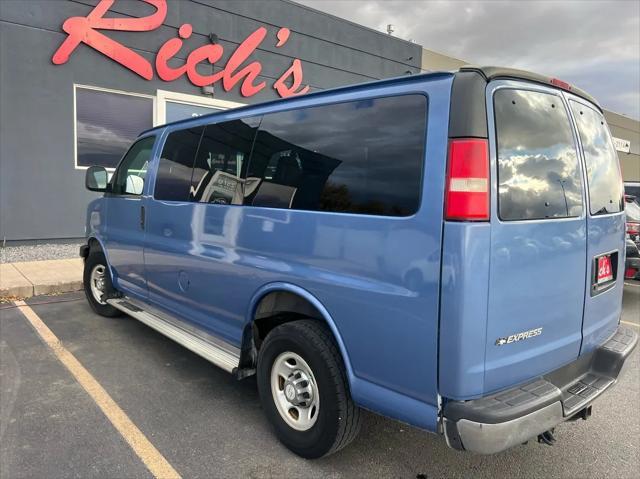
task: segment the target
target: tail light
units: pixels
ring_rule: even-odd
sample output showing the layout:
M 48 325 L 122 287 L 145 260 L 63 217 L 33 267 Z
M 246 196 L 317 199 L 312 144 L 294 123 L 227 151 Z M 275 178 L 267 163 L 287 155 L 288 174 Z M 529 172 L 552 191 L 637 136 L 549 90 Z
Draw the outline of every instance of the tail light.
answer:
M 637 274 L 637 270 L 633 268 L 629 267 L 625 270 L 625 279 L 634 279 L 636 274 Z
M 445 216 L 446 220 L 469 221 L 489 221 L 489 173 L 488 140 L 484 139 L 469 138 L 467 139 L 451 139 L 449 145 L 449 153 L 447 182 L 445 206 Z
M 631 222 L 627 222 L 626 225 L 626 232 L 631 235 L 636 235 L 640 234 L 640 223 Z
M 550 78 L 550 83 L 555 86 L 568 91 L 571 91 L 572 87 L 570 84 L 564 81 L 560 80 L 556 78 Z

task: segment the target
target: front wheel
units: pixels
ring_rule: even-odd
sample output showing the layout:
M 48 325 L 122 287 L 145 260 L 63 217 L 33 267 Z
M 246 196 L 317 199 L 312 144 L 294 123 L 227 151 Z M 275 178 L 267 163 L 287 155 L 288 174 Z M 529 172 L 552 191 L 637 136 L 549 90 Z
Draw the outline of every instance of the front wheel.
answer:
M 296 454 L 308 459 L 317 458 L 331 454 L 346 446 L 355 438 L 360 429 L 361 419 L 360 410 L 351 399 L 342 358 L 329 329 L 321 322 L 314 320 L 301 320 L 283 324 L 273 329 L 267 336 L 259 352 L 257 371 L 257 381 L 262 405 L 280 441 Z
M 106 259 L 104 253 L 100 251 L 91 251 L 85 261 L 83 276 L 83 283 L 85 295 L 90 305 L 95 312 L 102 316 L 109 317 L 115 317 L 122 314 L 119 310 L 108 304 L 104 300 L 104 295 L 113 291 L 113 289 Z

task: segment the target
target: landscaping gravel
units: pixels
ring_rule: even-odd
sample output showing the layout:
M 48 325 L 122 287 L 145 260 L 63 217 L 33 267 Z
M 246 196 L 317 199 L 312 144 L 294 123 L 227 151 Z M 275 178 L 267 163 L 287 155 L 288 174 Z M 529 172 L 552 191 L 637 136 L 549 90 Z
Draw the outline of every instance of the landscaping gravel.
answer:
M 24 245 L 0 247 L 0 263 L 8 263 L 28 261 L 48 260 L 74 258 L 79 257 L 79 248 L 81 241 L 66 243 L 48 243 Z

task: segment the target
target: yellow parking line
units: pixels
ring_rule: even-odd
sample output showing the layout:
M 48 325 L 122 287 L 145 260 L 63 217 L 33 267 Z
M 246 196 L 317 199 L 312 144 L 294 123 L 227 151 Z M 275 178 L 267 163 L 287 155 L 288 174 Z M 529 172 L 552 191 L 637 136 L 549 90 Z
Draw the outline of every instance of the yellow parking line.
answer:
M 70 372 L 102 411 L 108 419 L 154 476 L 159 479 L 166 479 L 181 478 L 177 472 L 110 396 L 107 392 L 80 362 L 64 347 L 60 341 L 31 308 L 22 301 L 18 301 L 14 303 L 31 324 L 44 342 L 49 346 L 59 360 Z
M 632 322 L 622 320 L 619 322 L 628 325 L 629 325 L 640 328 L 640 324 Z

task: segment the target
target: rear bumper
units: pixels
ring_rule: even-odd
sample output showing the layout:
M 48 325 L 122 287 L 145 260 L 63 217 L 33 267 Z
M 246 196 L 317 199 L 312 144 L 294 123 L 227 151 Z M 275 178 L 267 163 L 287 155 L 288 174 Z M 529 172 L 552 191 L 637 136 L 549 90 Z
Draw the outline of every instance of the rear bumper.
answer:
M 625 361 L 636 345 L 638 337 L 634 330 L 620 326 L 614 335 L 596 350 L 557 370 L 519 386 L 487 397 L 469 401 L 448 401 L 444 407 L 444 432 L 448 445 L 452 448 L 486 454 L 496 453 L 528 440 L 575 416 L 586 408 L 601 394 L 617 381 Z

